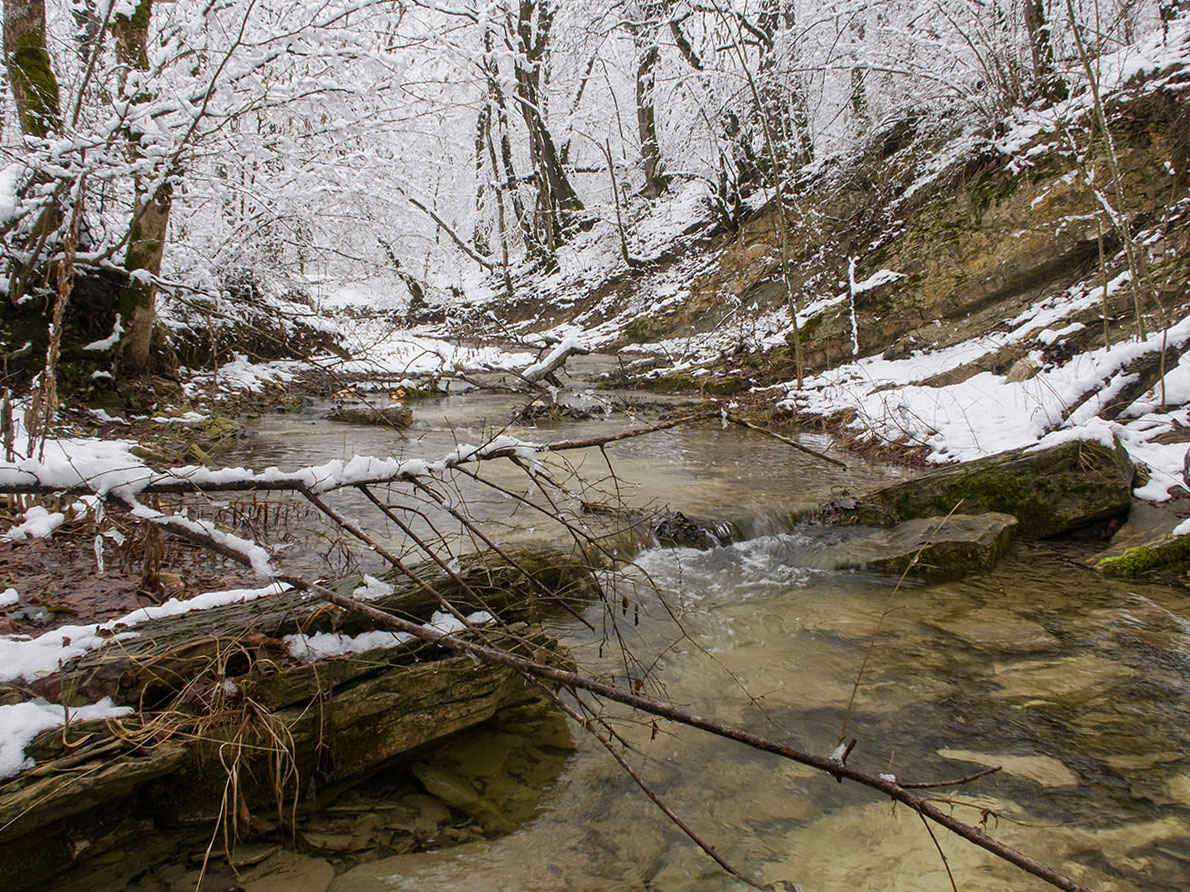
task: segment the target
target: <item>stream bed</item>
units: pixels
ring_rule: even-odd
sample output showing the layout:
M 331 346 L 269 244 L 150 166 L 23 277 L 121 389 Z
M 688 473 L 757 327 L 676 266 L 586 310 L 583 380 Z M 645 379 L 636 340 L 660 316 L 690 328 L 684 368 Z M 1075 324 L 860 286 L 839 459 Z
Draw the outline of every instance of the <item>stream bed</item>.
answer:
M 597 449 L 570 456 L 571 469 L 602 492 L 635 507 L 710 515 L 751 512 L 752 538 L 711 549 L 651 548 L 630 568 L 604 574 L 613 612 L 593 604 L 585 614 L 594 631 L 576 621 L 559 621 L 552 630 L 573 650 L 580 666 L 625 681 L 634 664 L 652 668 L 647 688 L 693 711 L 828 755 L 837 745 L 857 672 L 879 627 L 845 731 L 859 740 L 850 763 L 911 780 L 947 780 L 1000 764 L 1004 771 L 956 791 L 939 791 L 961 818 L 1098 889 L 1174 892 L 1190 887 L 1190 600 L 1170 587 L 1112 582 L 1081 566 L 1079 544 L 1017 545 L 994 571 L 955 582 L 897 584 L 887 575 L 807 569 L 822 531 L 781 525 L 789 507 L 814 504 L 838 491 L 874 486 L 888 473 L 850 457 L 845 472 L 755 432 L 704 423 L 618 443 L 607 450 L 615 477 Z M 951 889 L 948 869 L 961 890 L 1043 889 L 1047 886 L 963 841 L 936 831 L 945 861 L 918 817 L 864 789 L 701 733 L 641 719 L 613 708 L 633 765 L 655 791 L 740 872 L 779 889 L 831 892 Z M 434 851 L 338 864 L 333 892 L 396 890 L 711 890 L 741 888 L 673 827 L 597 743 L 574 726 L 575 748 L 529 818 L 511 833 Z M 461 442 L 479 443 L 500 429 L 523 398 L 465 395 L 415 404 L 415 425 L 404 440 L 391 430 L 334 424 L 313 415 L 266 417 L 225 462 L 288 469 L 354 453 L 435 459 Z M 471 515 L 489 523 L 500 543 L 565 539 L 513 500 L 474 490 L 464 494 Z M 534 441 L 586 436 L 631 425 L 621 413 L 603 420 L 508 431 Z M 504 484 L 532 491 L 533 481 L 490 463 Z M 301 568 L 304 548 L 294 547 L 289 558 Z

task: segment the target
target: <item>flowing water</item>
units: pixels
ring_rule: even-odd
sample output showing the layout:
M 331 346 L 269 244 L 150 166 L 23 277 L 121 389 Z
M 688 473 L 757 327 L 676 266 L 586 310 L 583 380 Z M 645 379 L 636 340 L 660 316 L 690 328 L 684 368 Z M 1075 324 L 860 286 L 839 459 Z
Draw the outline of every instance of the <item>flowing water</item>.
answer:
M 613 617 L 621 645 L 647 666 L 666 697 L 691 710 L 826 754 L 836 746 L 858 668 L 880 625 L 846 731 L 859 740 L 850 762 L 909 780 L 956 778 L 996 764 L 1004 771 L 956 791 L 938 791 L 958 816 L 1099 889 L 1185 891 L 1190 882 L 1190 597 L 1169 587 L 1110 583 L 1053 547 L 1020 545 L 992 572 L 956 582 L 907 584 L 894 594 L 895 578 L 863 573 L 807 570 L 821 531 L 758 523 L 753 538 L 705 551 L 658 547 L 640 554 L 635 568 L 607 575 L 606 584 L 635 607 Z M 735 868 L 763 883 L 784 881 L 807 892 L 920 891 L 963 890 L 1043 889 L 1049 887 L 938 829 L 936 844 L 917 816 L 861 788 L 700 733 L 637 719 L 616 726 L 632 747 L 627 758 L 653 789 Z M 507 836 L 357 865 L 334 880 L 334 892 L 394 890 L 712 890 L 740 888 L 676 830 L 594 740 L 575 729 L 576 748 L 530 820 Z M 703 424 L 623 442 L 607 449 L 616 479 L 595 449 L 570 458 L 583 477 L 631 505 L 716 515 L 725 506 L 765 518 L 764 506 L 812 504 L 841 488 L 873 485 L 880 473 L 851 458 L 844 472 L 754 432 Z M 493 396 L 462 396 L 416 405 L 418 423 L 405 441 L 386 431 L 288 416 L 263 419 L 232 459 L 248 465 L 294 467 L 352 453 L 436 458 L 461 442 L 477 443 L 504 424 L 515 401 Z M 559 540 L 560 533 L 514 501 L 470 486 L 461 493 L 472 513 L 492 524 L 500 542 Z M 573 621 L 554 628 L 583 666 L 625 679 L 609 618 L 593 605 L 587 613 L 596 633 Z M 509 432 L 537 441 L 590 435 L 627 426 L 619 414 L 608 420 Z M 532 494 L 534 482 L 495 468 L 502 483 Z M 343 496 L 343 510 L 367 507 Z

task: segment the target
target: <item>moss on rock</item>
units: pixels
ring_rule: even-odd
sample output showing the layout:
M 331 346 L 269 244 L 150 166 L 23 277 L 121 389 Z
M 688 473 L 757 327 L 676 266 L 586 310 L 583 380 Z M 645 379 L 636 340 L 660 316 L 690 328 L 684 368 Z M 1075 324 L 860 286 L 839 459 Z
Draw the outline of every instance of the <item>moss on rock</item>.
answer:
M 973 462 L 947 467 L 879 490 L 864 497 L 848 518 L 863 524 L 886 525 L 914 518 L 945 514 L 957 508 L 964 513 L 999 512 L 1014 515 L 1020 523 L 1018 535 L 1032 539 L 1056 535 L 1086 524 L 1128 512 L 1134 469 L 1124 450 L 1086 441 L 1075 441 L 1046 449 L 1034 450 L 1022 449 L 990 456 Z
M 1168 536 L 1149 545 L 1142 545 L 1129 548 L 1119 555 L 1102 559 L 1096 565 L 1096 569 L 1108 576 L 1118 578 L 1134 578 L 1185 566 L 1190 563 L 1190 536 Z

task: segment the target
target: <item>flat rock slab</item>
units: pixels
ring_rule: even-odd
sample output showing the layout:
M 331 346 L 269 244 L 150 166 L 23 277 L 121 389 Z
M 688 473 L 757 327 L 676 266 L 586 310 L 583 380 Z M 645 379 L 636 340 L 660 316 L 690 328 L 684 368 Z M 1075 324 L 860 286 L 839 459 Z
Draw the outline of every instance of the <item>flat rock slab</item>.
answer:
M 1134 468 L 1125 451 L 1090 441 L 1074 441 L 1045 449 L 1015 450 L 944 468 L 878 490 L 864 496 L 852 506 L 825 506 L 819 511 L 828 522 L 848 521 L 866 525 L 888 525 L 915 518 L 942 515 L 956 509 L 964 513 L 1000 512 L 1013 515 L 1020 523 L 1016 534 L 1027 539 L 1043 538 L 1129 512 Z
M 887 529 L 874 530 L 826 547 L 817 553 L 815 562 L 821 569 L 843 569 L 852 568 L 900 571 L 910 568 L 912 574 L 922 576 L 948 575 L 988 569 L 1004 553 L 1010 543 L 1017 520 L 1006 514 L 990 512 L 978 515 L 956 515 L 913 519 Z
M 949 760 L 971 763 L 985 767 L 1000 767 L 1005 774 L 1016 776 L 1043 786 L 1052 788 L 1073 787 L 1079 785 L 1079 778 L 1074 772 L 1058 759 L 1049 756 L 1031 755 L 989 754 L 966 750 L 940 749 L 938 754 Z
M 1010 653 L 1027 653 L 1057 649 L 1060 645 L 1060 640 L 1039 623 L 1022 617 L 1002 607 L 985 607 L 924 620 L 924 624 L 952 636 L 970 646 L 997 654 Z

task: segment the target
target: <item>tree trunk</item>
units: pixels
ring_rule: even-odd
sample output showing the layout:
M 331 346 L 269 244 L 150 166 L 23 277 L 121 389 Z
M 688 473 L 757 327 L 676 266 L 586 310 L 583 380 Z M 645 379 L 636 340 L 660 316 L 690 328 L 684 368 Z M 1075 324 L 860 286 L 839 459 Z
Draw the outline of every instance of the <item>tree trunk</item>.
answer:
M 520 195 L 512 150 L 506 98 L 499 82 L 497 62 L 493 54 L 493 33 L 490 29 L 484 33 L 484 67 L 489 103 L 493 113 L 489 116 L 487 138 L 493 149 L 492 168 L 498 202 L 503 205 L 503 192 L 508 192 L 513 212 L 527 246 L 532 250 L 536 237 L 532 221 L 526 213 Z M 500 146 L 499 164 L 494 156 L 494 139 L 491 132 L 493 124 L 498 129 Z M 506 237 L 505 222 L 501 216 L 500 227 Z
M 118 308 L 125 330 L 119 353 L 121 373 L 137 375 L 144 373 L 148 368 L 151 339 L 155 315 L 156 284 L 153 280 L 160 272 L 172 202 L 173 186 L 169 178 L 148 185 L 138 177 L 124 265 L 130 276 L 119 295 Z M 117 60 L 129 70 L 148 71 L 149 62 L 147 49 L 152 0 L 141 0 L 131 16 L 117 15 L 113 21 Z M 129 133 L 129 154 L 136 159 L 144 154 L 137 135 Z M 147 101 L 152 97 L 142 93 L 130 98 L 136 105 Z
M 668 0 L 650 0 L 641 4 L 639 10 L 640 20 L 629 26 L 637 56 L 635 91 L 638 131 L 645 195 L 655 199 L 667 188 L 668 180 L 663 173 L 657 130 L 654 92 L 657 66 L 660 60 L 660 49 L 657 38 L 660 17 L 667 12 Z
M 763 0 L 758 22 L 761 35 L 758 74 L 760 103 L 757 114 L 765 119 L 767 130 L 774 142 L 776 162 L 781 168 L 798 168 L 813 160 L 813 147 L 809 133 L 808 114 L 804 95 L 791 74 L 788 83 L 782 83 L 780 68 L 779 45 L 792 31 L 796 22 L 792 0 Z M 784 170 L 775 170 L 773 175 L 783 175 Z
M 46 45 L 45 34 L 46 29 L 44 0 L 4 0 L 3 25 L 5 62 L 22 132 L 26 136 L 43 138 L 52 132 L 60 132 L 62 128 L 59 89 Z
M 857 135 L 862 135 L 870 128 L 871 120 L 867 95 L 866 78 L 867 70 L 860 65 L 859 54 L 865 40 L 866 32 L 864 23 L 857 17 L 850 27 L 854 52 L 854 56 L 850 73 L 850 104 Z
M 551 0 L 520 0 L 515 30 L 517 45 L 514 67 L 518 99 L 527 128 L 537 196 L 537 215 L 534 225 L 538 243 L 551 255 L 565 240 L 577 214 L 584 207 L 566 176 L 545 119 L 541 87 L 543 72 L 547 64 L 554 11 Z
M 1068 95 L 1068 89 L 1064 80 L 1056 74 L 1054 54 L 1047 17 L 1043 0 L 1024 0 L 1024 21 L 1028 36 L 1033 66 L 1032 91 L 1038 96 L 1050 103 L 1062 100 Z

